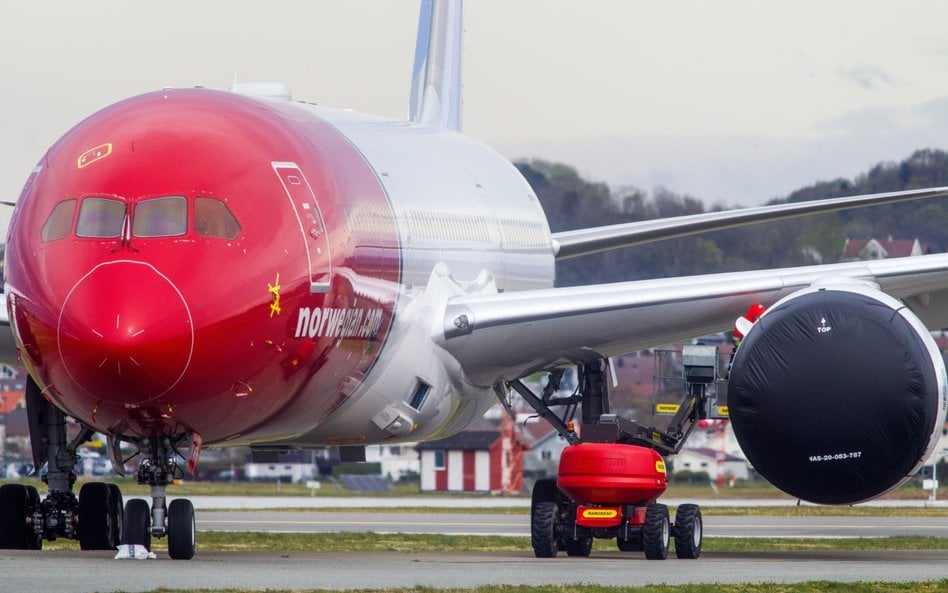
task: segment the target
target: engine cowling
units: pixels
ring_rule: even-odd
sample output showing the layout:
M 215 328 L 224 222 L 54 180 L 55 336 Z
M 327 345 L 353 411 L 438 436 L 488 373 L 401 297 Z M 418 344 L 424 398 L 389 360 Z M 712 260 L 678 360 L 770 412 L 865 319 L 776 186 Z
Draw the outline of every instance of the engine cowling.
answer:
M 747 333 L 734 358 L 729 377 L 728 403 L 735 433 L 744 453 L 759 473 L 780 489 L 801 499 L 824 504 L 848 504 L 870 500 L 893 489 L 915 473 L 933 449 L 944 425 L 948 394 L 944 360 L 928 330 L 904 304 L 865 285 L 813 287 L 790 295 L 770 308 Z

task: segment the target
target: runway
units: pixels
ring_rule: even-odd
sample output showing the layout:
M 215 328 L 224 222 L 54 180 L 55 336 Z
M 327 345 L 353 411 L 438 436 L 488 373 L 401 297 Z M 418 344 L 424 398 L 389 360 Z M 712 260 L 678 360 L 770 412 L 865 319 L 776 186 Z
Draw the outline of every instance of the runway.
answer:
M 566 584 L 591 583 L 614 586 L 697 583 L 798 582 L 814 580 L 855 581 L 926 581 L 946 578 L 948 551 L 890 552 L 783 553 L 705 554 L 698 560 L 647 561 L 639 553 L 599 552 L 589 558 L 535 559 L 531 553 L 308 553 L 198 553 L 192 561 L 173 561 L 166 558 L 144 561 L 114 560 L 108 552 L 5 552 L 0 558 L 0 592 L 53 591 L 60 593 L 81 593 L 121 591 L 148 591 L 159 587 L 189 589 L 214 588 L 269 589 L 376 589 L 398 587 L 466 588 L 492 584 Z
M 448 508 L 426 513 L 413 512 L 303 511 L 284 512 L 259 510 L 223 511 L 198 511 L 197 516 L 198 528 L 202 530 L 221 531 L 309 532 L 315 533 L 348 532 L 418 533 L 422 534 L 530 536 L 530 523 L 527 508 L 523 514 L 507 515 L 451 512 Z M 882 537 L 905 535 L 948 537 L 948 513 L 943 517 L 830 517 L 704 516 L 706 537 L 783 537 L 806 538 L 857 537 Z
M 0 593 L 40 590 L 73 593 L 121 591 L 148 591 L 156 588 L 347 589 L 426 586 L 436 588 L 474 587 L 491 584 L 543 584 L 592 583 L 616 586 L 630 585 L 699 583 L 794 582 L 825 579 L 839 581 L 915 581 L 947 578 L 948 551 L 892 552 L 801 552 L 705 553 L 697 560 L 646 561 L 641 553 L 596 552 L 589 558 L 535 559 L 530 548 L 527 508 L 519 514 L 461 513 L 452 506 L 483 506 L 480 500 L 453 498 L 430 512 L 383 511 L 377 512 L 308 509 L 283 512 L 264 509 L 282 505 L 257 501 L 258 508 L 212 511 L 207 508 L 234 508 L 222 502 L 198 504 L 198 530 L 210 530 L 332 533 L 341 531 L 462 534 L 498 534 L 524 537 L 523 551 L 487 553 L 414 553 L 392 552 L 350 553 L 283 553 L 201 552 L 198 533 L 198 552 L 192 561 L 172 561 L 163 554 L 153 561 L 114 560 L 111 552 L 39 551 L 0 551 Z M 893 535 L 927 535 L 948 538 L 948 513 L 937 517 L 809 517 L 705 516 L 706 537 L 883 537 Z M 375 501 L 372 507 L 409 505 Z

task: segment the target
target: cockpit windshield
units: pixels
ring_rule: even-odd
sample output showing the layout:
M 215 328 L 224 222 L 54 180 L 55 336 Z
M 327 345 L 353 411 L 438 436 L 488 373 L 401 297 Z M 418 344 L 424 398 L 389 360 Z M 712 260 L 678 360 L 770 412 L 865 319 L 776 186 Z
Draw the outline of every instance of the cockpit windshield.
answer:
M 165 237 L 183 235 L 187 232 L 187 199 L 181 196 L 171 196 L 144 200 L 137 204 L 134 211 L 132 233 L 136 237 Z
M 76 235 L 80 237 L 97 238 L 116 238 L 121 236 L 125 220 L 126 204 L 122 200 L 96 197 L 90 197 L 83 200 L 76 229 Z
M 183 196 L 165 196 L 142 199 L 136 203 L 130 217 L 131 235 L 136 238 L 155 238 L 185 236 L 189 231 L 189 199 Z M 75 233 L 76 237 L 101 239 L 122 237 L 125 231 L 127 204 L 121 199 L 98 197 L 85 197 L 81 202 Z M 193 231 L 197 236 L 231 240 L 235 239 L 241 232 L 241 225 L 223 199 L 199 196 L 193 199 Z M 41 239 L 44 243 L 62 239 L 70 235 L 78 201 L 74 198 L 69 198 L 57 204 L 46 220 L 41 232 Z

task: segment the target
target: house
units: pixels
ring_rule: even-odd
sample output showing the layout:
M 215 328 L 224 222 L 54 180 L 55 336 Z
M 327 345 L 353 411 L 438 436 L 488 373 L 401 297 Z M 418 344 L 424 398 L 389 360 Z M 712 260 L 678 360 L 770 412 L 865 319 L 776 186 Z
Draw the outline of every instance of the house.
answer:
M 527 448 L 524 454 L 523 470 L 525 478 L 536 479 L 556 476 L 562 451 L 569 443 L 545 420 L 538 418 L 534 415 L 527 420 L 522 421 L 518 419 L 518 423 L 522 428 L 522 432 Z
M 503 430 L 474 430 L 462 432 L 444 439 L 418 444 L 417 449 L 420 453 L 420 486 L 422 492 L 476 492 L 521 493 L 523 481 L 523 444 L 517 431 Z
M 378 445 L 366 447 L 366 461 L 372 463 L 378 463 L 380 467 L 380 472 L 383 477 L 394 482 L 419 474 L 420 469 L 419 456 L 413 444 L 403 444 L 399 445 Z
M 729 480 L 735 479 L 746 480 L 749 476 L 748 463 L 740 457 L 717 450 L 702 447 L 700 448 L 685 448 L 673 458 L 674 471 L 706 472 L 711 480 L 717 480 L 720 476 Z
M 843 249 L 842 261 L 873 260 L 920 255 L 927 251 L 927 247 L 919 243 L 918 239 L 894 239 L 890 236 L 886 239 L 870 239 L 866 240 L 852 239 L 847 239 Z

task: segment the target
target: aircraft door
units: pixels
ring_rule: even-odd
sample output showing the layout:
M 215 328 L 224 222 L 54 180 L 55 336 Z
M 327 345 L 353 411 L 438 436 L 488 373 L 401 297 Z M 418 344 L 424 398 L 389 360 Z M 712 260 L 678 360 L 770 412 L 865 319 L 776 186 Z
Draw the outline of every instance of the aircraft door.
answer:
M 324 293 L 330 291 L 332 268 L 328 235 L 315 195 L 309 183 L 297 165 L 291 162 L 272 162 L 273 169 L 279 178 L 296 214 L 305 245 L 310 277 L 310 293 Z

